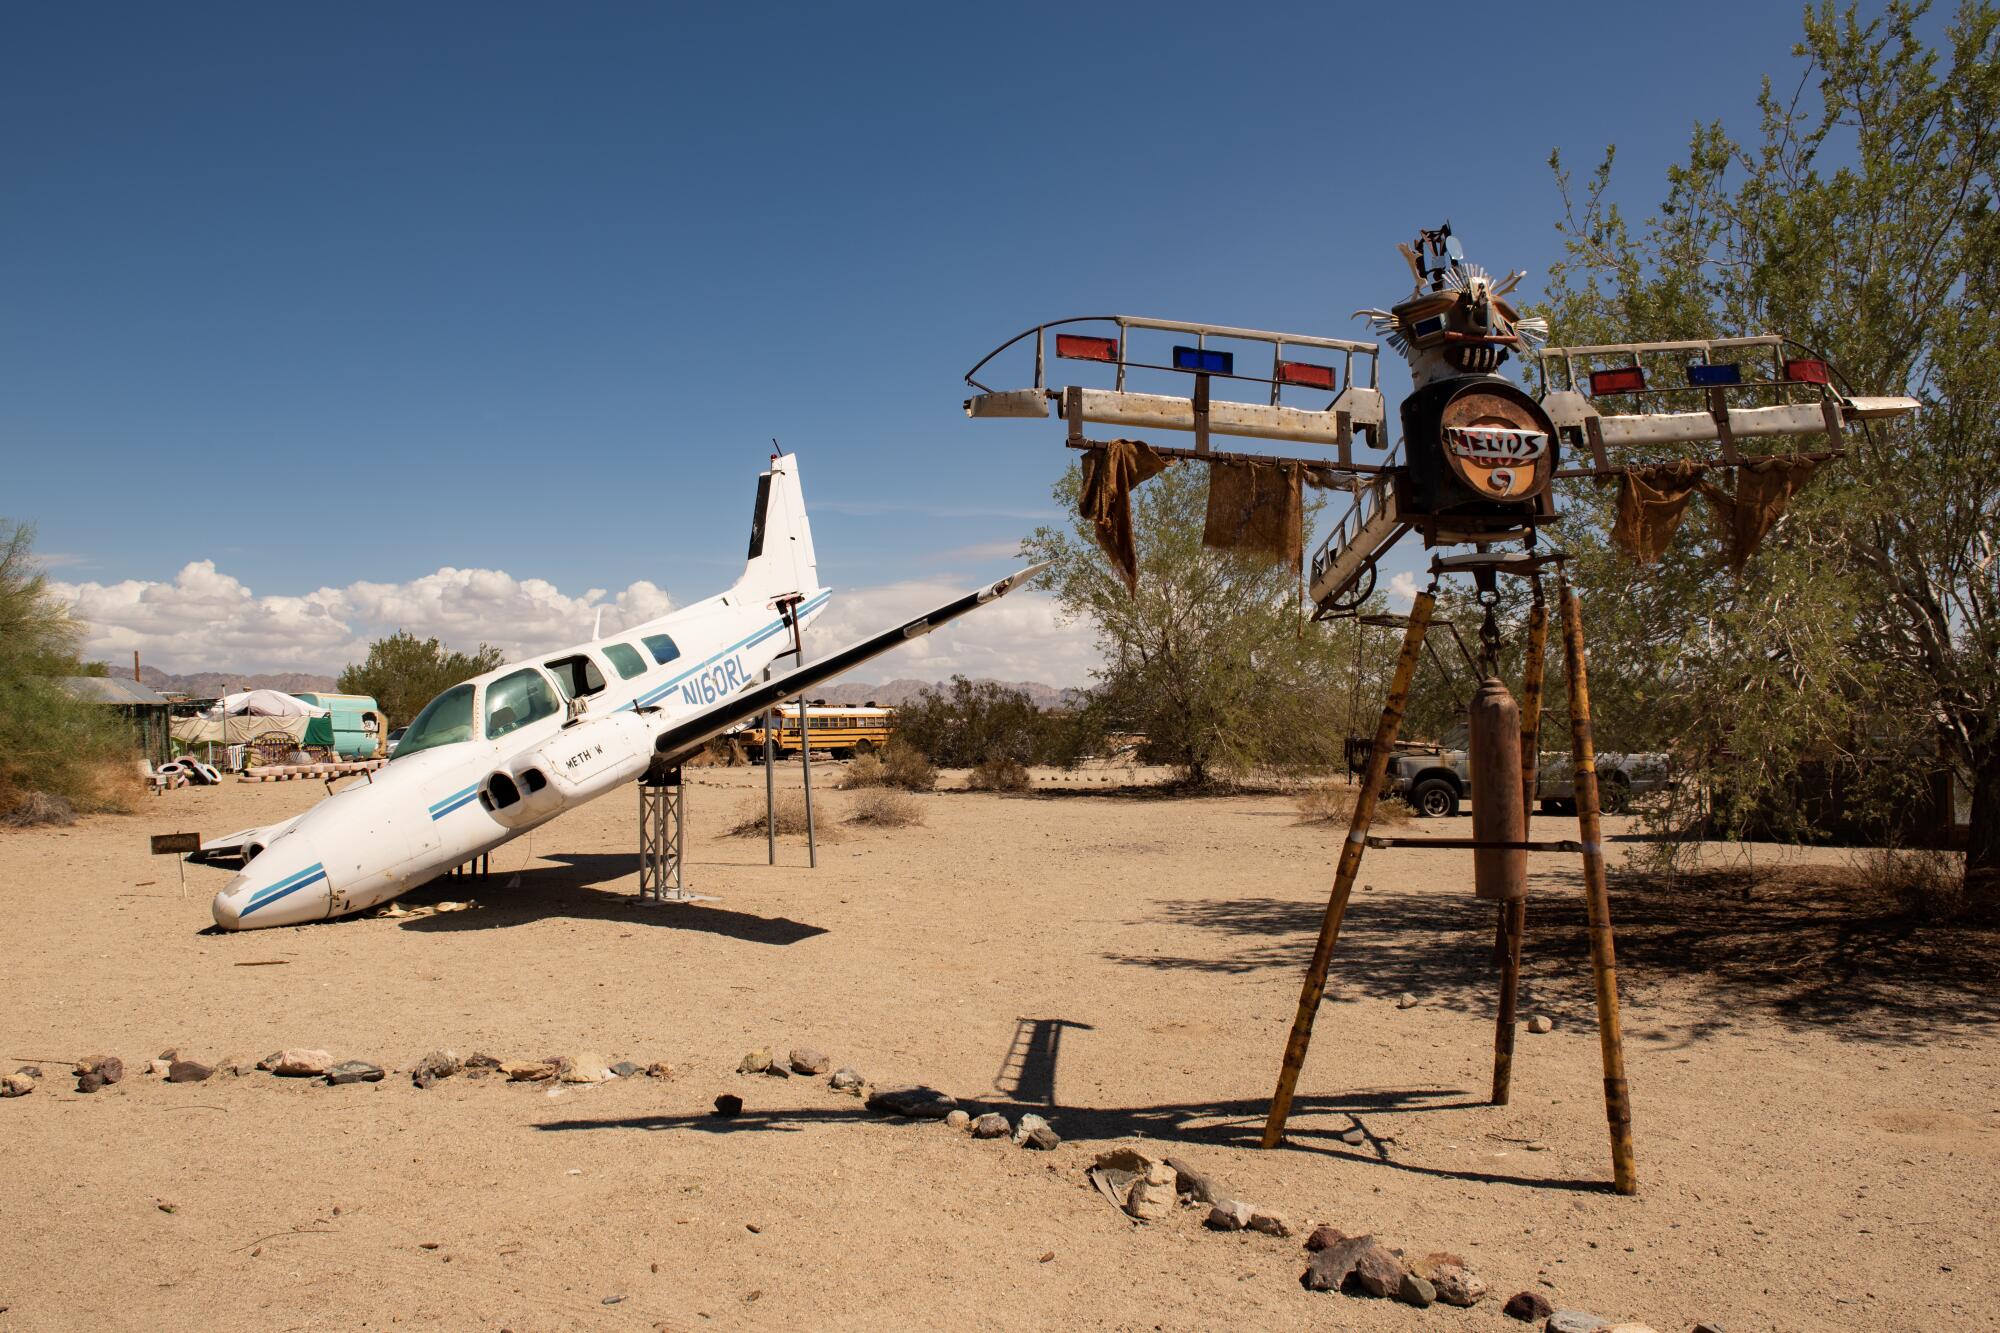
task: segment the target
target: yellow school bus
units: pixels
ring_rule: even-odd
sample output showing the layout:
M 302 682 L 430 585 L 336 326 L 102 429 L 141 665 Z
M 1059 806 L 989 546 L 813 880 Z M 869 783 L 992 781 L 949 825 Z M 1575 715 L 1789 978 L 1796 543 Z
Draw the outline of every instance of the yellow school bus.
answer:
M 894 709 L 872 705 L 836 706 L 813 703 L 806 708 L 806 732 L 813 754 L 847 758 L 877 750 L 886 743 L 894 729 Z M 801 750 L 799 707 L 790 703 L 779 710 L 779 726 L 772 736 L 779 758 L 795 757 Z M 741 734 L 753 760 L 763 753 L 766 717 L 759 715 L 744 728 Z

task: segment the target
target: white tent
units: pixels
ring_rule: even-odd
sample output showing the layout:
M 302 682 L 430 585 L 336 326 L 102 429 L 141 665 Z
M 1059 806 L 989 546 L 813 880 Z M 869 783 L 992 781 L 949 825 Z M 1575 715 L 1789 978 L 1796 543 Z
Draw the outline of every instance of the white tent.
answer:
M 329 709 L 309 704 L 289 694 L 274 689 L 255 689 L 227 695 L 207 712 L 210 717 L 236 716 L 283 717 L 292 716 L 319 717 L 328 715 Z

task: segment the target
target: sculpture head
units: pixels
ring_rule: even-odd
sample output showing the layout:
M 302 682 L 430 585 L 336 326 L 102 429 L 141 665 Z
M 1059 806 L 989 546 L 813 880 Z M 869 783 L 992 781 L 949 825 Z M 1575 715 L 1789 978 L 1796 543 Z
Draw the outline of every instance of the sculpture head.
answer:
M 1355 312 L 1370 319 L 1378 333 L 1409 361 L 1418 387 L 1451 376 L 1492 374 L 1511 351 L 1533 350 L 1547 341 L 1547 323 L 1539 318 L 1524 318 L 1506 297 L 1526 274 L 1519 270 L 1496 282 L 1482 267 L 1468 262 L 1448 223 L 1439 228 L 1421 230 L 1414 245 L 1398 245 L 1416 280 L 1416 292 L 1389 310 L 1369 309 Z

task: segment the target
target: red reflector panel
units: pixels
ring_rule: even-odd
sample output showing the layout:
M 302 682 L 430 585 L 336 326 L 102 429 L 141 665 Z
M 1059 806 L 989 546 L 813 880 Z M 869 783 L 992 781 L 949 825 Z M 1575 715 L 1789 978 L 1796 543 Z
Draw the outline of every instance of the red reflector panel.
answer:
M 1791 381 L 1826 385 L 1830 383 L 1828 367 L 1822 361 L 1810 359 L 1788 360 L 1784 363 L 1785 377 Z
M 1331 367 L 1305 362 L 1279 361 L 1277 368 L 1277 379 L 1282 384 L 1296 385 L 1319 388 L 1331 391 L 1336 387 L 1335 370 Z
M 1590 374 L 1590 391 L 1592 396 L 1605 394 L 1642 391 L 1645 387 L 1645 376 L 1642 368 L 1634 366 L 1613 368 L 1594 371 Z
M 1119 344 L 1117 339 L 1076 335 L 1057 334 L 1056 339 L 1056 353 L 1059 358 L 1088 360 L 1115 363 L 1118 359 Z

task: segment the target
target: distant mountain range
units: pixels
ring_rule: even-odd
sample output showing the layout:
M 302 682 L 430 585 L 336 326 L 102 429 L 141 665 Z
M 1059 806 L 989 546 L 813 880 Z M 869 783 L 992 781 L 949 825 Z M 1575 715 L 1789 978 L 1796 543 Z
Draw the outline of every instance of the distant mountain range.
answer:
M 335 689 L 335 676 L 300 672 L 244 673 L 210 671 L 176 674 L 141 665 L 141 682 L 158 691 L 179 693 L 198 698 L 210 698 L 237 691 L 266 688 L 292 693 L 304 691 L 327 692 Z M 902 705 L 935 683 L 900 677 L 883 683 L 847 682 L 824 685 L 811 692 L 811 697 L 835 705 L 858 705 L 870 702 L 891 707 Z M 1039 708 L 1064 707 L 1076 692 L 1037 682 L 997 682 L 1007 687 L 1026 692 Z M 129 668 L 120 669 L 116 664 L 105 664 L 110 675 L 129 677 Z

